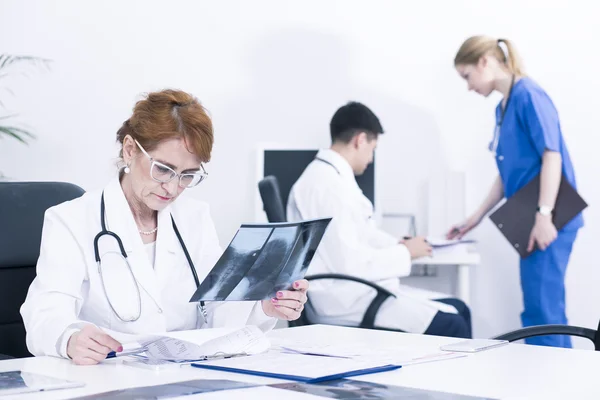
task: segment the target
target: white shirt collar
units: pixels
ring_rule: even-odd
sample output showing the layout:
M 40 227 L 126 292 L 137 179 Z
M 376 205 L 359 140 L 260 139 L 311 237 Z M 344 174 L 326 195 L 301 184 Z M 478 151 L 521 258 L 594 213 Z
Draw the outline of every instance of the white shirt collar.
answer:
M 332 164 L 337 170 L 342 177 L 349 179 L 356 183 L 356 179 L 352 168 L 348 162 L 345 158 L 335 151 L 331 149 L 322 149 L 318 151 L 316 158 L 321 159 Z

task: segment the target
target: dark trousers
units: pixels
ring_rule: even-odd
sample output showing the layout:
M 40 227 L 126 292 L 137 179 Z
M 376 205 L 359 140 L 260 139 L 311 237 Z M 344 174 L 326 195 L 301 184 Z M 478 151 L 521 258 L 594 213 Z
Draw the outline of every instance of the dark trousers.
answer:
M 436 299 L 435 301 L 451 305 L 457 309 L 458 314 L 439 312 L 435 315 L 430 325 L 424 333 L 428 335 L 442 336 L 472 339 L 472 330 L 470 309 L 468 307 L 463 301 L 455 298 L 449 298 L 447 299 Z

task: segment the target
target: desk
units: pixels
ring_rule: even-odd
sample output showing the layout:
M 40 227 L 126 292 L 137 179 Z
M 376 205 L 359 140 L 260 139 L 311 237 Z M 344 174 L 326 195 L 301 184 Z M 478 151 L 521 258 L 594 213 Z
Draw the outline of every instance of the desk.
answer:
M 511 344 L 502 347 L 461 358 L 403 367 L 399 370 L 353 378 L 366 381 L 476 396 L 506 399 L 600 399 L 600 387 L 595 383 L 594 374 L 600 364 L 600 352 Z M 0 371 L 19 369 L 46 374 L 61 378 L 83 381 L 88 385 L 82 388 L 21 395 L 19 399 L 64 399 L 129 387 L 154 385 L 192 379 L 226 379 L 266 384 L 282 382 L 278 380 L 185 367 L 179 369 L 156 372 L 120 364 L 115 359 L 98 366 L 75 366 L 70 361 L 47 357 L 0 361 Z M 380 346 L 430 346 L 434 348 L 457 340 L 450 338 L 320 325 L 275 330 L 268 333 L 274 344 L 286 339 L 311 340 L 317 343 L 376 343 Z M 234 398 L 262 399 L 267 398 L 286 399 L 305 398 L 294 392 L 279 392 L 271 388 L 254 388 L 237 390 Z M 192 397 L 199 398 L 225 399 L 232 398 L 232 392 L 223 391 Z M 11 398 L 3 395 L 2 400 Z
M 413 260 L 413 265 L 417 265 L 424 266 L 428 265 L 433 266 L 457 266 L 457 280 L 456 284 L 457 290 L 457 296 L 467 304 L 469 304 L 470 296 L 470 289 L 469 268 L 479 264 L 480 262 L 480 254 L 473 252 L 454 254 L 450 253 L 446 254 L 434 255 L 430 257 L 424 257 Z

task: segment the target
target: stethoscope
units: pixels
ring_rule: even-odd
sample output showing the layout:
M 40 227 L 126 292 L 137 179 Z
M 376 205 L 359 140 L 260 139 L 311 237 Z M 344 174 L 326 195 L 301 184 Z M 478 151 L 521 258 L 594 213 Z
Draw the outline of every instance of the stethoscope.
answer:
M 335 170 L 338 175 L 341 175 L 339 169 L 332 163 L 326 160 L 319 157 L 315 157 L 315 160 L 322 162 L 330 166 Z
M 139 285 L 134 275 L 128 260 L 128 256 L 125 250 L 122 242 L 119 236 L 114 232 L 107 230 L 105 220 L 105 211 L 104 192 L 102 192 L 101 199 L 100 218 L 102 229 L 94 238 L 94 249 L 95 257 L 104 292 L 110 307 L 116 316 L 123 322 L 135 322 L 141 317 L 141 297 Z M 101 262 L 98 244 L 99 239 L 105 235 L 111 236 L 117 241 L 120 251 L 120 255 L 126 263 L 132 278 L 135 283 L 138 301 L 138 309 L 136 316 L 123 317 L 118 313 L 109 298 L 106 288 L 101 266 Z M 189 265 L 191 271 L 197 288 L 201 285 L 192 260 L 187 249 L 171 213 L 172 226 L 182 248 Z M 205 322 L 208 322 L 208 317 L 204 301 L 200 301 L 198 307 L 203 317 Z
M 494 134 L 493 138 L 488 147 L 488 148 L 495 156 L 497 150 L 499 139 L 501 128 L 507 108 L 508 108 L 511 98 L 512 90 L 514 85 L 515 79 L 514 73 L 512 76 L 511 83 L 508 94 L 506 102 L 504 108 L 501 109 L 500 117 L 497 122 L 494 130 Z
M 338 175 L 341 176 L 340 170 L 332 163 L 324 159 L 319 157 L 315 157 L 315 160 L 326 164 L 335 170 Z M 370 214 L 367 219 L 371 219 L 372 217 Z

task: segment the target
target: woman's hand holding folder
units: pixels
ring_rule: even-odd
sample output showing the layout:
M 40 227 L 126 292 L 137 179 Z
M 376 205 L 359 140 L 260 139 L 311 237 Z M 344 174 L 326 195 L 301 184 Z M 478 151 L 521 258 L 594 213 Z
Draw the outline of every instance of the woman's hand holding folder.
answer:
M 557 238 L 558 234 L 557 230 L 552 221 L 552 215 L 547 216 L 537 213 L 535 223 L 530 235 L 527 250 L 530 252 L 534 250 L 534 246 L 537 244 L 538 248 L 543 251 Z

